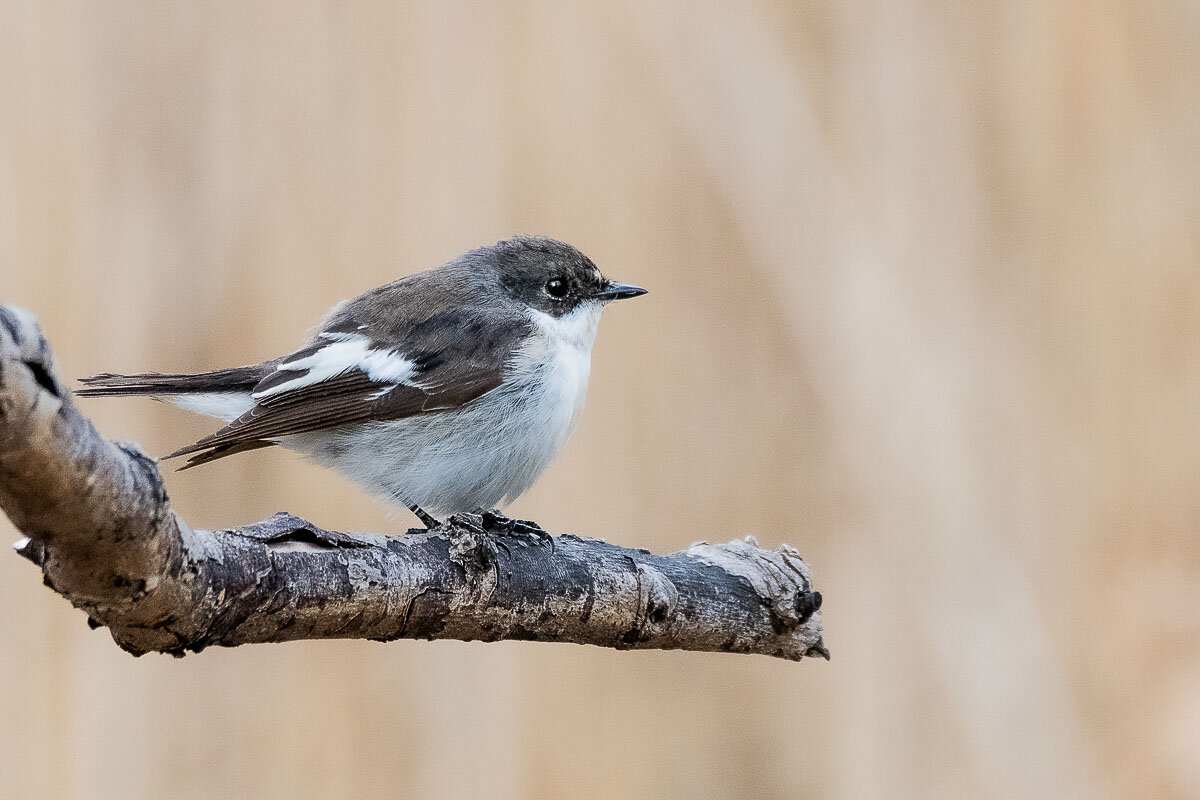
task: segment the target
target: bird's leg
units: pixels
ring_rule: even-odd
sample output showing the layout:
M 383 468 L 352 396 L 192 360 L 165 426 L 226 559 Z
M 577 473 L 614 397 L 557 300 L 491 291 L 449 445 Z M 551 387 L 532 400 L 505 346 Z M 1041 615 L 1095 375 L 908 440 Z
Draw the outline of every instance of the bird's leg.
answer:
M 415 504 L 410 504 L 408 507 L 427 529 L 432 530 L 440 527 L 440 523 L 431 515 Z
M 529 535 L 543 539 L 552 539 L 552 536 L 533 521 L 509 518 L 497 509 L 484 510 L 479 511 L 483 528 L 488 531 Z

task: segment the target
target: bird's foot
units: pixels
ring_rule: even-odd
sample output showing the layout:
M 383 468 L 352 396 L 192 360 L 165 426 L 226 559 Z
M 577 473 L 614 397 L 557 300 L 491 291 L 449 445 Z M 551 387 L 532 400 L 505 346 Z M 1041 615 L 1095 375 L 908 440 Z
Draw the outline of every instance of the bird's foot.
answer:
M 415 504 L 407 506 L 428 530 L 433 530 L 440 527 L 441 523 L 431 515 Z
M 483 529 L 488 532 L 514 535 L 528 535 L 539 539 L 552 540 L 552 535 L 543 529 L 535 522 L 528 520 L 512 519 L 495 509 L 481 510 L 479 513 Z

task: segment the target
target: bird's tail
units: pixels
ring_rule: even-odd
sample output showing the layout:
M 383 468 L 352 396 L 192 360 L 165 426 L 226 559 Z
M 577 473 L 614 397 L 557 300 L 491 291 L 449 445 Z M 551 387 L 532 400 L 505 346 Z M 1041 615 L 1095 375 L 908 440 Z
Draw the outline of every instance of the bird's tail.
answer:
M 271 364 L 261 364 L 196 374 L 172 374 L 148 373 L 125 375 L 104 373 L 79 380 L 88 387 L 75 391 L 78 396 L 116 396 L 157 395 L 164 396 L 205 393 L 248 392 L 274 368 Z

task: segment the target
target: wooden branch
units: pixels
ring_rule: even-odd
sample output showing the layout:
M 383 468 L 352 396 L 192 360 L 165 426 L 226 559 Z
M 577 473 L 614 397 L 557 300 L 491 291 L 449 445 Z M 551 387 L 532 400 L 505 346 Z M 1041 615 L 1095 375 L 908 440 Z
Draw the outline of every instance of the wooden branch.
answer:
M 808 567 L 790 546 L 765 551 L 750 539 L 715 545 L 701 543 L 666 557 L 573 535 L 552 537 L 492 516 L 458 515 L 436 530 L 412 530 L 403 536 L 331 532 L 285 513 L 246 527 L 214 531 L 192 530 L 172 511 L 156 463 L 133 445 L 108 441 L 81 415 L 56 375 L 49 348 L 32 316 L 19 308 L 0 306 L 0 505 L 25 536 L 16 551 L 41 567 L 45 584 L 88 613 L 92 627 L 107 626 L 118 645 L 134 654 L 156 651 L 180 655 L 209 646 L 324 638 L 503 640 L 512 639 L 585 643 L 621 649 L 677 649 L 765 654 L 794 660 L 828 653 L 822 642 L 819 593 L 812 590 Z

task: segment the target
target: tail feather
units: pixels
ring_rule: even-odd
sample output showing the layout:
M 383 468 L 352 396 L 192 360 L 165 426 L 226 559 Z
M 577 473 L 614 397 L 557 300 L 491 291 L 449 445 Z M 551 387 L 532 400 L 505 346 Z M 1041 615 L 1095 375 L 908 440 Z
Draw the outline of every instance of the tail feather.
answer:
M 228 420 L 242 413 L 241 408 L 227 413 L 219 404 L 214 405 L 213 398 L 245 396 L 248 406 L 253 404 L 249 396 L 255 386 L 275 368 L 275 361 L 262 364 L 197 374 L 174 374 L 148 373 L 125 375 L 105 373 L 79 380 L 88 387 L 76 390 L 75 395 L 88 397 L 123 396 L 160 396 L 184 408 Z M 190 468 L 241 452 L 272 446 L 274 442 L 263 440 L 251 440 L 216 446 L 196 444 L 183 448 L 165 457 L 190 456 L 181 470 Z
M 183 448 L 164 457 L 165 460 L 185 455 L 190 455 L 186 463 L 177 470 L 182 471 L 222 458 L 239 453 L 272 446 L 276 444 L 275 442 L 260 440 L 250 440 L 231 444 L 219 445 L 206 450 L 194 445 Z
M 104 373 L 79 380 L 88 387 L 76 390 L 75 394 L 87 397 L 113 396 L 156 395 L 249 391 L 261 380 L 273 371 L 273 364 L 268 363 L 196 374 L 176 374 L 146 373 L 127 375 Z

